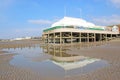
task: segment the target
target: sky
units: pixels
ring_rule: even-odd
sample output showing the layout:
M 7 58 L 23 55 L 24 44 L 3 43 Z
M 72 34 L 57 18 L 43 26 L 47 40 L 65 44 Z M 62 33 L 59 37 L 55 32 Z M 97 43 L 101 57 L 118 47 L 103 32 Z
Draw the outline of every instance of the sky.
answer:
M 94 24 L 103 26 L 120 24 L 120 0 L 0 0 L 0 39 L 10 39 L 20 37 L 24 37 L 29 36 L 34 37 L 38 37 L 42 35 L 42 31 L 47 28 L 49 27 L 55 22 L 61 19 L 65 16 L 70 17 L 81 18 L 86 20 L 87 21 L 94 23 Z

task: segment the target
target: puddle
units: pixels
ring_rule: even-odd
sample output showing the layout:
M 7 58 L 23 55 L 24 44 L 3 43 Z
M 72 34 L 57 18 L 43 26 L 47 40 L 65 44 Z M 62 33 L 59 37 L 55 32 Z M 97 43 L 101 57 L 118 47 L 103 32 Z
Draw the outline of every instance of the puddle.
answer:
M 9 64 L 20 68 L 28 68 L 33 70 L 39 73 L 41 78 L 48 80 L 53 79 L 60 80 L 67 76 L 71 76 L 83 74 L 87 73 L 91 71 L 98 70 L 96 69 L 102 68 L 109 65 L 107 62 L 107 61 L 94 58 L 84 57 L 86 56 L 81 56 L 73 54 L 67 54 L 66 51 L 69 50 L 61 47 L 56 47 L 44 46 L 36 45 L 38 46 L 31 47 L 17 48 L 3 49 L 3 51 L 7 51 L 15 54 L 12 60 L 10 60 Z

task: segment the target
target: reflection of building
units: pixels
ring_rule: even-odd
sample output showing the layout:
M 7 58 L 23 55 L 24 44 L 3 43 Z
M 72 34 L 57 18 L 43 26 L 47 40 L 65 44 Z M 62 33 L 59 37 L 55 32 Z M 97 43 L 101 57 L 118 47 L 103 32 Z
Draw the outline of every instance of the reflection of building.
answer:
M 74 62 L 59 62 L 53 61 L 53 63 L 61 67 L 66 70 L 76 69 L 77 68 L 81 68 L 87 66 L 89 64 L 93 63 L 97 61 L 100 61 L 100 59 L 96 59 L 92 58 L 94 59 L 90 58 L 92 59 L 87 58 L 83 58 L 85 59 Z
M 78 42 L 76 43 L 83 42 L 92 42 L 96 41 L 107 40 L 107 39 L 113 37 L 117 37 L 115 36 L 119 33 L 118 32 L 114 32 L 110 30 L 105 30 L 105 27 L 101 26 L 97 26 L 92 23 L 85 21 L 86 20 L 76 18 L 64 17 L 64 18 L 57 22 L 53 24 L 51 28 L 45 29 L 43 32 L 43 38 L 46 44 L 47 43 L 56 43 L 60 44 L 69 43 L 74 43 Z
M 62 62 L 72 62 L 80 60 L 84 58 L 84 57 L 78 55 L 72 54 L 68 54 L 66 53 L 67 49 L 59 46 L 47 46 L 43 48 L 44 50 L 43 49 L 44 53 L 46 53 L 52 55 L 52 59 L 55 61 Z
M 70 70 L 78 68 L 81 68 L 87 66 L 89 64 L 91 64 L 98 61 L 99 63 L 100 59 L 90 58 L 78 55 L 72 54 L 70 54 L 66 53 L 66 50 L 68 50 L 59 46 L 55 47 L 56 46 L 48 46 L 43 48 L 45 53 L 52 55 L 52 59 L 51 57 L 53 63 L 62 68 L 65 70 Z

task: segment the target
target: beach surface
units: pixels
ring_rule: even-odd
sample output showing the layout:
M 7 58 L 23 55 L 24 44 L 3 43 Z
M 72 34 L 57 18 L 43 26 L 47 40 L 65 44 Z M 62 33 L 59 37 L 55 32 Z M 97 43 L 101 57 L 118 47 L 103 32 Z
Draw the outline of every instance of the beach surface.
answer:
M 106 43 L 104 43 L 104 45 L 90 47 L 84 48 L 79 48 L 76 46 L 70 47 L 68 51 L 66 52 L 69 54 L 75 54 L 88 57 L 96 58 L 104 60 L 108 62 L 109 64 L 108 66 L 98 69 L 94 71 L 89 72 L 85 74 L 79 75 L 79 74 L 72 76 L 67 76 L 62 80 L 119 80 L 120 78 L 120 39 L 116 39 L 118 40 L 113 40 Z M 19 47 L 32 46 L 34 44 L 40 44 L 40 42 L 38 41 L 17 41 L 15 42 L 0 42 L 0 80 L 44 80 L 39 76 L 40 74 L 30 69 L 20 68 L 9 64 L 9 61 L 13 58 L 14 54 L 15 53 L 8 53 L 7 51 L 3 51 L 2 49 L 7 48 L 14 48 Z
M 120 40 L 113 40 L 111 41 L 106 43 L 106 44 L 99 46 L 95 46 L 90 48 L 82 49 L 76 49 L 75 47 L 73 48 L 69 51 L 67 52 L 70 54 L 76 54 L 84 56 L 92 57 L 93 58 L 97 58 L 108 61 L 108 62 L 110 65 L 101 69 L 99 69 L 89 73 L 81 75 L 77 75 L 73 77 L 68 77 L 67 80 L 119 80 L 120 78 L 119 74 L 120 76 Z

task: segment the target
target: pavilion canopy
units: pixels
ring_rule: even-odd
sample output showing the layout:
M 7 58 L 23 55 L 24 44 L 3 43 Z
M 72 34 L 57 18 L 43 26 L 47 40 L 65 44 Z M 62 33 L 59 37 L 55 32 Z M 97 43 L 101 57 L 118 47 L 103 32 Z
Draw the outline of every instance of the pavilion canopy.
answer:
M 96 27 L 95 24 L 91 23 L 79 18 L 65 17 L 64 18 L 53 24 L 52 27 L 59 26 L 73 26 L 82 27 L 80 26 L 85 27 L 92 28 Z

